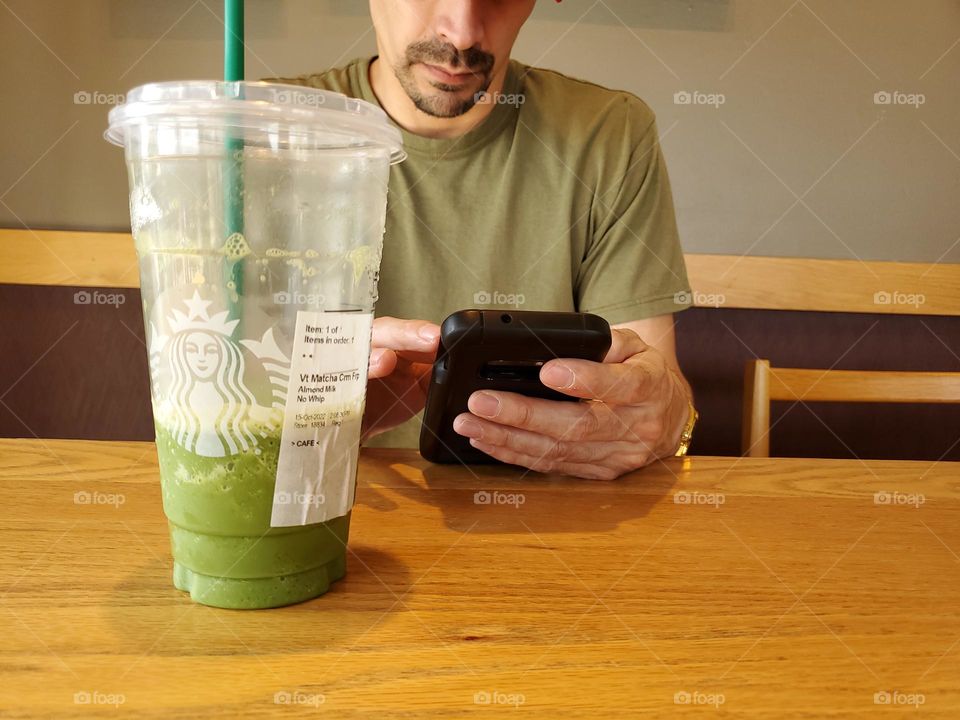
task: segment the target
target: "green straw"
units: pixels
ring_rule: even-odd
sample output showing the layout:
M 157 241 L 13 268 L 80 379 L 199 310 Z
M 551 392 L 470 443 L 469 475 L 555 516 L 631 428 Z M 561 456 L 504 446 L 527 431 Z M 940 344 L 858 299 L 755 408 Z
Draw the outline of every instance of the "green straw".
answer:
M 244 141 L 242 137 L 233 137 L 228 135 L 226 139 L 226 162 L 224 184 L 224 221 L 228 237 L 236 233 L 243 233 L 243 183 L 242 162 Z M 224 77 L 226 82 L 241 82 L 244 78 L 244 0 L 224 0 Z M 229 270 L 238 298 L 243 292 L 243 257 L 238 257 Z M 237 97 L 242 97 L 242 93 L 237 87 Z
M 225 0 L 225 49 L 224 62 L 225 80 L 229 82 L 240 81 L 244 79 L 244 58 L 243 37 L 244 33 L 243 0 Z

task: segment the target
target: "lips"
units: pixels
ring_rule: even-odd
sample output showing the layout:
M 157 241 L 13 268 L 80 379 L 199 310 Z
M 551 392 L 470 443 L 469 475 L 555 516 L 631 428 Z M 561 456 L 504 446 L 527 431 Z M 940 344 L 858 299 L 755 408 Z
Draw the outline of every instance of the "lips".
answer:
M 460 84 L 471 78 L 475 77 L 475 74 L 470 72 L 460 73 L 453 73 L 443 69 L 441 67 L 424 63 L 424 67 L 436 78 L 445 83 L 452 84 Z

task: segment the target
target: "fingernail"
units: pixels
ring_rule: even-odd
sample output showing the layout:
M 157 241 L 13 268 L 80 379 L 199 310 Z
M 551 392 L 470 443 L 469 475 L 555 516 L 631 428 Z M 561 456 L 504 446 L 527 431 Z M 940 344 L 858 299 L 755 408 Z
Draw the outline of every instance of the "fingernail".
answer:
M 554 387 L 561 388 L 568 388 L 573 386 L 575 378 L 574 373 L 569 369 L 560 365 L 554 365 L 545 369 L 543 378 L 544 382 Z
M 471 411 L 479 415 L 487 417 L 494 417 L 499 413 L 500 407 L 500 403 L 497 397 L 484 392 L 480 392 L 473 396 L 472 401 L 469 403 Z
M 468 418 L 457 419 L 454 427 L 455 431 L 464 436 L 471 438 L 481 438 L 483 434 L 483 429 L 481 425 L 475 421 Z
M 435 341 L 439 337 L 439 332 L 437 328 L 428 326 L 423 326 L 418 329 L 418 336 L 424 340 L 431 342 Z

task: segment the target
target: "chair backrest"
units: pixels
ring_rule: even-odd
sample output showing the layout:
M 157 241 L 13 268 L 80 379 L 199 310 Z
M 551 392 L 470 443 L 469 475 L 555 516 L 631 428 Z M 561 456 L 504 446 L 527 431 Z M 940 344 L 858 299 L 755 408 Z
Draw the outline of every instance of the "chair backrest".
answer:
M 138 264 L 131 233 L 0 229 L 0 284 L 128 288 L 139 287 Z
M 685 254 L 694 305 L 702 307 L 919 315 L 960 316 L 960 265 L 837 260 L 698 254 Z M 138 287 L 137 260 L 131 233 L 0 229 L 0 284 L 56 285 L 129 288 Z
M 918 263 L 700 254 L 685 254 L 688 272 L 696 306 L 748 309 L 910 315 L 960 316 L 960 264 L 940 263 Z
M 882 402 L 905 403 L 960 403 L 960 373 L 828 370 L 771 367 L 768 360 L 758 359 L 747 362 L 744 375 L 744 385 L 742 447 L 743 455 L 754 457 L 769 457 L 770 413 L 770 401 L 813 402 Z

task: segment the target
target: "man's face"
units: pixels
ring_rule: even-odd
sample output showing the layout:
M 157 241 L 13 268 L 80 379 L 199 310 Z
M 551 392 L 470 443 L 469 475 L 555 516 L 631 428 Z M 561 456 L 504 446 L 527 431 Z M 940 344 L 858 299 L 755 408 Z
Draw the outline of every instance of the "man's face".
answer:
M 381 60 L 391 67 L 404 90 L 419 110 L 434 117 L 449 118 L 460 116 L 470 110 L 477 101 L 477 95 L 487 90 L 493 78 L 506 64 L 519 30 L 532 11 L 536 0 L 370 0 L 370 9 L 377 35 Z

